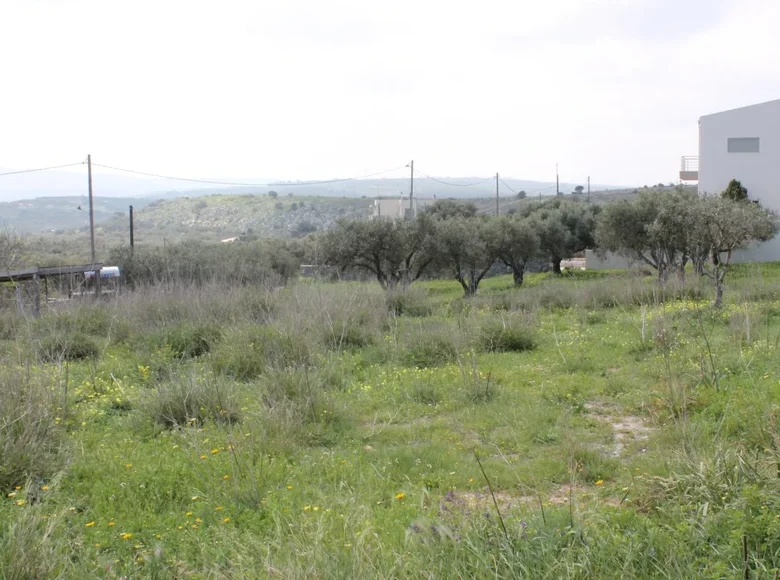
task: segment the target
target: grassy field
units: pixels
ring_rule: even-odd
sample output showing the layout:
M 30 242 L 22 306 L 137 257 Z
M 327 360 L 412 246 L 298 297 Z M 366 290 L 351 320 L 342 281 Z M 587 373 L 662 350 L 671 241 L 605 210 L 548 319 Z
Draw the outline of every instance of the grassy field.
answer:
M 660 290 L 650 278 L 583 272 L 557 279 L 547 274 L 529 275 L 523 289 L 513 289 L 510 277 L 486 279 L 477 297 L 465 301 L 456 281 L 419 283 L 406 294 L 387 296 L 374 284 L 300 282 L 288 288 L 149 288 L 97 305 L 62 304 L 36 321 L 5 311 L 0 328 L 0 578 L 694 578 L 776 578 L 780 561 L 780 266 L 750 265 L 732 271 L 724 308 L 712 310 L 709 286 L 695 279 Z

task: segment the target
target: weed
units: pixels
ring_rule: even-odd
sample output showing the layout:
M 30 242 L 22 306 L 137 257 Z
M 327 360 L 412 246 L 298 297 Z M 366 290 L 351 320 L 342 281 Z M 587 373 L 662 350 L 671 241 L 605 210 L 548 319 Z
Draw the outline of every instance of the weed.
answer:
M 61 361 L 75 361 L 85 359 L 94 358 L 99 355 L 99 347 L 94 339 L 79 331 L 60 331 L 41 338 L 37 345 L 39 355 L 43 360 L 52 362 Z
M 535 349 L 537 345 L 537 340 L 534 332 L 527 327 L 520 326 L 517 324 L 507 324 L 506 320 L 503 319 L 499 320 L 492 320 L 484 324 L 481 329 L 479 339 L 480 347 L 484 350 L 490 352 L 522 352 Z
M 167 428 L 203 425 L 205 421 L 210 420 L 219 423 L 235 423 L 241 418 L 238 394 L 235 383 L 208 376 L 202 376 L 191 368 L 175 374 L 166 382 L 159 384 L 142 403 L 141 407 L 154 423 Z
M 0 490 L 8 490 L 29 480 L 36 483 L 53 475 L 62 465 L 64 457 L 63 431 L 61 427 L 64 417 L 59 416 L 55 383 L 49 374 L 29 367 L 18 367 L 2 366 L 0 370 Z

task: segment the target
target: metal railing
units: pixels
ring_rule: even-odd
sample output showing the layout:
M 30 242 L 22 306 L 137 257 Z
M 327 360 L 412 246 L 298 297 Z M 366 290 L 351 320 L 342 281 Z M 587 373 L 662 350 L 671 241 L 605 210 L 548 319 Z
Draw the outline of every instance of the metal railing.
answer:
M 682 156 L 681 161 L 681 166 L 680 170 L 683 172 L 697 172 L 699 169 L 699 156 Z

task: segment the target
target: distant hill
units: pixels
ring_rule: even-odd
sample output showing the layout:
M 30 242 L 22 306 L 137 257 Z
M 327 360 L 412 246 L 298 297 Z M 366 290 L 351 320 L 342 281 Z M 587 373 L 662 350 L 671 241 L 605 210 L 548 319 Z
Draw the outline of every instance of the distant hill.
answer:
M 9 227 L 24 233 L 52 232 L 57 231 L 62 232 L 89 226 L 89 205 L 87 196 L 63 196 L 61 197 L 48 197 L 0 203 L 0 227 Z M 126 215 L 130 204 L 139 209 L 153 202 L 152 198 L 94 197 L 94 213 L 95 223 L 107 221 L 120 214 Z

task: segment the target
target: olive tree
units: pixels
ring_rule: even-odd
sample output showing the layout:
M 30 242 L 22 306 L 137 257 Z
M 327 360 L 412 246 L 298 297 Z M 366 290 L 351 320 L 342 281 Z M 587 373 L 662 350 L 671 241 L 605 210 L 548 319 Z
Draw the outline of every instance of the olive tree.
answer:
M 540 253 L 548 257 L 552 265 L 554 273 L 561 274 L 561 262 L 595 245 L 595 236 L 597 217 L 601 211 L 600 206 L 587 204 L 580 202 L 566 202 L 556 199 L 551 202 L 536 204 L 526 209 L 523 213 L 535 220 L 535 228 L 538 234 L 540 247 Z
M 413 220 L 375 220 L 371 221 L 351 220 L 341 220 L 325 233 L 322 239 L 322 252 L 326 262 L 344 269 L 351 268 L 361 269 L 372 273 L 383 288 L 390 290 L 399 286 L 407 286 L 419 278 L 430 265 L 435 257 L 433 250 L 434 238 L 433 220 L 429 216 L 422 215 Z
M 756 204 L 736 201 L 729 197 L 703 196 L 687 207 L 685 215 L 688 224 L 687 235 L 691 244 L 696 244 L 707 249 L 714 259 L 703 263 L 702 273 L 713 281 L 715 292 L 714 306 L 719 306 L 722 302 L 725 278 L 730 266 L 734 251 L 748 246 L 752 243 L 768 241 L 778 234 L 778 217 L 776 213 Z
M 702 256 L 702 249 L 691 245 L 687 232 L 689 226 L 688 209 L 697 199 L 696 194 L 679 189 L 671 192 L 642 192 L 636 199 L 619 201 L 607 205 L 599 216 L 595 232 L 595 241 L 600 253 L 612 252 L 641 263 L 648 265 L 657 271 L 659 282 L 667 281 L 670 270 L 682 272 L 688 259 Z
M 436 222 L 435 227 L 438 259 L 441 266 L 450 271 L 455 278 L 461 285 L 467 297 L 475 295 L 480 283 L 495 261 L 494 247 L 489 241 L 489 235 L 490 221 L 478 218 L 467 218 L 457 217 Z
M 535 221 L 528 218 L 520 218 L 512 216 L 503 216 L 492 219 L 486 233 L 489 244 L 492 248 L 492 252 L 496 259 L 511 269 L 515 285 L 520 287 L 523 283 L 526 263 L 539 252 L 540 243 Z

